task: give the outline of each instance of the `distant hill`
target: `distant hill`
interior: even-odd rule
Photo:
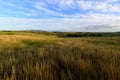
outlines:
[[[120,36],[120,32],[62,32],[58,33],[59,37],[109,37]]]
[[[114,36],[120,37],[120,32],[58,32],[56,31],[52,32],[41,30],[22,30],[20,31],[0,31],[0,34],[7,34],[12,35],[13,33],[14,32],[28,32],[38,34],[51,35],[55,35],[59,37],[116,37]]]

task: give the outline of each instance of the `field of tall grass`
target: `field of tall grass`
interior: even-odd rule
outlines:
[[[0,80],[119,80],[120,78],[120,37],[93,37],[65,38],[61,38],[55,35],[47,35],[35,33],[27,32],[2,32],[1,30],[0,35]]]

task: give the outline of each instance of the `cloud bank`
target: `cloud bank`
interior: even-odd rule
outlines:
[[[0,11],[2,11],[0,14],[0,29],[3,30],[28,30],[37,29],[41,30],[58,31],[76,31],[85,32],[83,31],[90,32],[103,32],[108,31],[106,32],[113,31],[119,31],[120,29],[120,1],[118,0],[1,0],[0,3]]]

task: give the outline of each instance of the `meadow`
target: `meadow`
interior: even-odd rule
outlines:
[[[62,36],[57,34],[59,33],[36,32],[26,31],[0,31],[0,80],[119,80],[120,78],[120,36],[104,37],[100,37],[100,34],[98,37],[94,36],[80,37],[60,37]]]

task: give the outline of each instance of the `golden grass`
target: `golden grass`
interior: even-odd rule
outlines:
[[[14,32],[14,35],[3,35],[5,34],[0,35],[0,80],[119,80],[120,78],[120,61],[119,63],[120,57],[120,48],[119,37],[98,38],[59,38],[55,36],[49,36],[41,34],[37,34],[26,32]]]

